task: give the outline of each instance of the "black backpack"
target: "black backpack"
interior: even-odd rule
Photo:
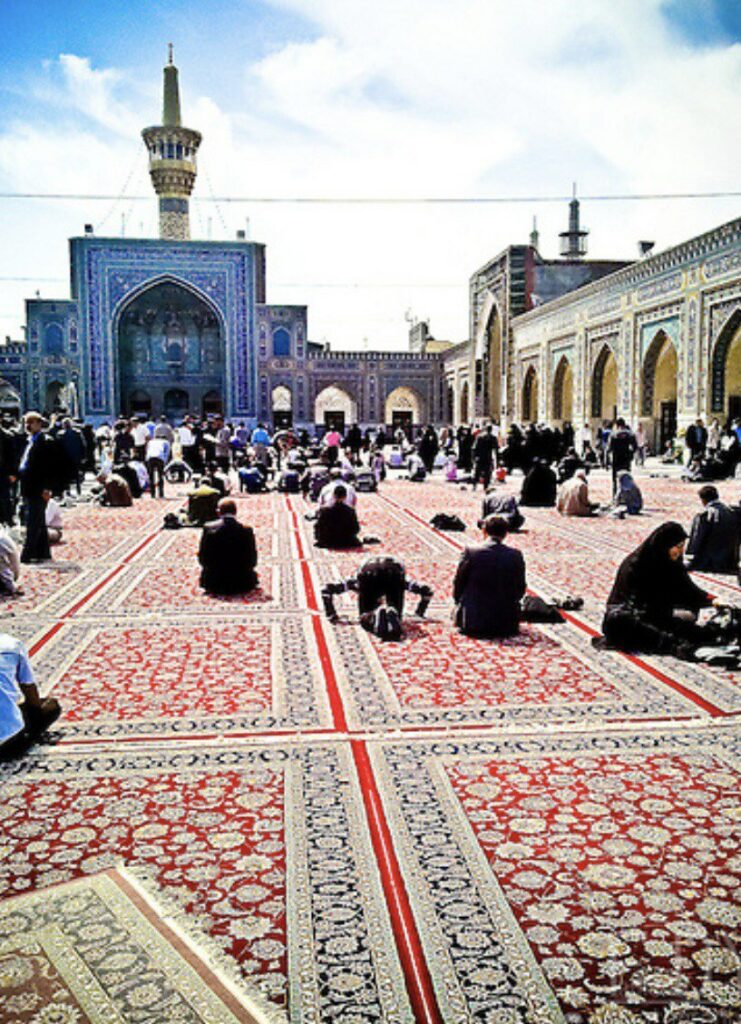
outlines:
[[[430,524],[436,529],[446,531],[457,531],[455,532],[465,531],[466,527],[464,522],[457,516],[446,513],[438,513],[430,520]]]

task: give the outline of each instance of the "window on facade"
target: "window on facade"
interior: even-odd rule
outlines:
[[[273,332],[273,353],[274,357],[278,357],[289,356],[291,351],[291,343],[289,331],[284,328],[279,328]]]
[[[49,324],[44,331],[44,345],[46,353],[50,355],[62,355],[64,350],[64,342],[62,328],[57,324]]]

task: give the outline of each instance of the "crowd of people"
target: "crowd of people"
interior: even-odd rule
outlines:
[[[645,439],[620,419],[594,433],[588,425],[581,429],[511,425],[505,435],[496,423],[438,429],[428,426],[411,439],[404,430],[327,428],[320,437],[284,428],[271,434],[262,423],[251,429],[216,416],[201,420],[190,416],[174,426],[165,418],[136,417],[97,427],[56,416],[48,424],[38,412],[27,412],[22,427],[6,421],[0,425],[0,593],[17,594],[22,564],[50,560],[52,544],[63,542],[62,505],[79,497],[87,473],[86,499],[115,507],[128,506],[145,495],[163,499],[168,483],[188,484],[182,509],[164,515],[165,528],[202,527],[198,553],[201,587],[212,596],[248,593],[259,585],[257,548],[252,528],[239,522],[233,490],[251,494],[272,489],[305,497],[317,547],[333,550],[361,549],[379,541],[362,536],[359,495],[376,490],[391,469],[419,484],[432,477],[484,491],[481,518],[482,544],[465,547],[454,580],[455,625],[468,636],[494,639],[515,635],[522,621],[560,621],[559,607],[573,606],[573,599],[549,604],[527,595],[523,553],[505,541],[524,526],[523,508],[556,508],[561,515],[573,517],[641,515],[644,501],[631,469],[645,459]],[[600,644],[624,650],[663,653],[723,665],[738,665],[739,615],[724,606],[701,625],[698,613],[716,602],[690,578],[690,570],[738,573],[741,512],[721,501],[716,486],[707,483],[699,489],[700,506],[688,532],[677,522],[662,523],[621,565],[607,602]],[[418,593],[417,614],[424,615],[433,593],[427,586],[409,579],[396,553],[368,556],[355,576],[322,592],[326,614],[336,619],[335,596],[348,590],[357,592],[360,623],[383,641],[401,638],[405,592]],[[0,633],[0,757],[17,755],[58,717],[59,705],[38,695],[26,653],[14,638]],[[698,422],[687,431],[687,480],[735,474],[741,465],[741,422],[719,432]],[[589,497],[589,472],[598,464],[611,471],[613,497],[602,505]],[[512,494],[511,477],[518,471],[523,476],[519,496]],[[10,531],[25,528],[20,552]]]

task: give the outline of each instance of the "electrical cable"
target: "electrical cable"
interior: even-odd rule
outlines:
[[[416,205],[433,204],[445,205],[508,204],[534,204],[570,202],[573,197],[568,195],[448,197],[444,196],[412,197],[375,197],[369,196],[347,197],[291,197],[210,195],[197,197],[199,202],[219,203],[250,204],[364,205]],[[718,191],[662,193],[586,194],[578,197],[581,202],[668,201],[741,197],[741,191]],[[0,192],[0,200],[100,201],[117,202],[122,196],[99,193]],[[131,201],[151,201],[153,196],[141,194],[125,197]],[[223,223],[223,216],[219,210],[219,215]]]

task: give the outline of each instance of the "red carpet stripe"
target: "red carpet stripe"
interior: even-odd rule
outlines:
[[[408,995],[417,1021],[421,1024],[443,1024],[443,1019],[437,1004],[431,977],[425,959],[419,934],[381,800],[365,741],[352,739],[351,747],[362,796],[369,831],[380,874],[398,953],[404,974]],[[347,732],[346,714],[327,644],[323,619],[316,615],[312,622],[335,728]],[[286,503],[292,522],[309,610],[319,611],[316,592],[311,578],[297,516],[287,495]]]

